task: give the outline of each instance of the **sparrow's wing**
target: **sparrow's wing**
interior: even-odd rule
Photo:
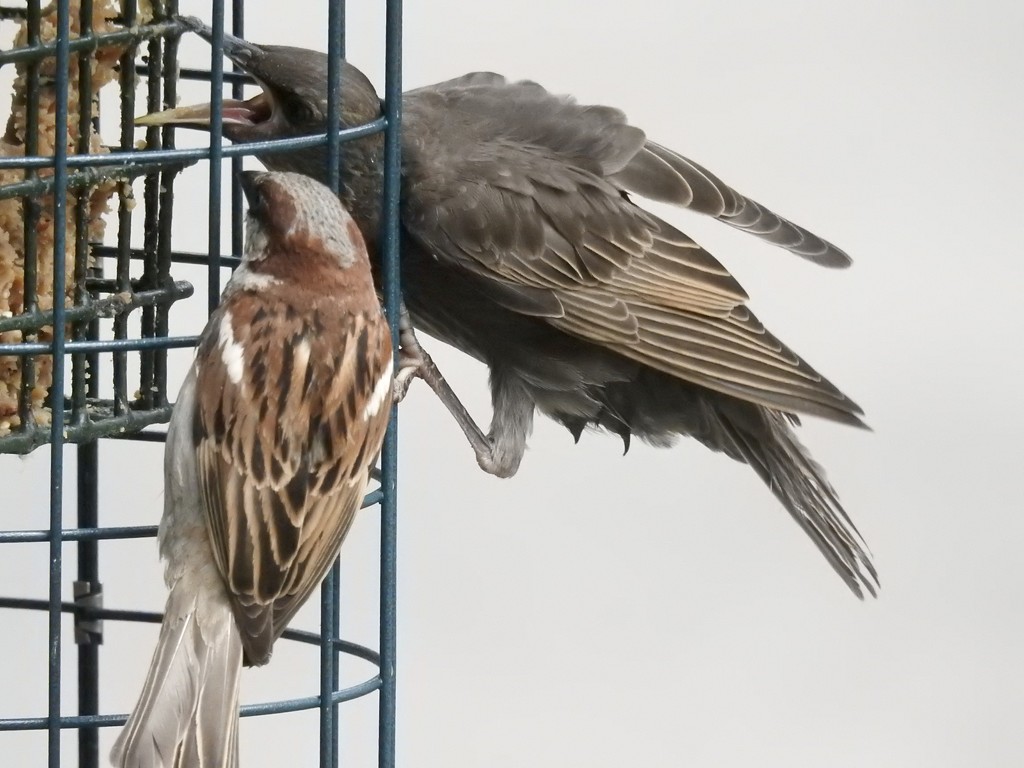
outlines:
[[[407,191],[402,219],[410,235],[437,257],[487,278],[484,288],[494,301],[682,379],[776,409],[811,413],[858,425],[860,408],[769,333],[745,306],[746,293],[722,265],[686,235],[631,203],[624,190],[629,186],[659,199],[671,199],[724,218],[736,214],[739,196],[698,167],[649,142],[614,109],[580,106],[529,83],[502,86],[484,73],[408,94],[405,103],[404,161]],[[799,243],[778,235],[796,253],[813,240],[802,236]]]
[[[329,569],[363,499],[370,469],[379,452],[390,410],[392,356],[389,333],[380,312],[349,314],[327,299],[299,310],[290,304],[257,301],[243,295],[237,302],[229,298],[215,316],[199,350],[195,429],[200,482],[215,556],[230,592],[249,664],[268,661],[274,641]]]

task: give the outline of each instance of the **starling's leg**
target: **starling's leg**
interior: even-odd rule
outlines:
[[[400,361],[399,370],[395,377],[395,403],[399,402],[404,398],[413,377],[419,377],[431,388],[462,430],[475,453],[480,467],[489,473],[501,477],[509,477],[515,474],[525,451],[525,438],[532,424],[533,402],[514,395],[518,388],[511,386],[496,386],[492,373],[492,384],[495,414],[489,435],[485,435],[416,338],[408,313],[403,304],[399,320],[400,338]],[[521,407],[525,401],[529,403],[529,412],[524,416]]]

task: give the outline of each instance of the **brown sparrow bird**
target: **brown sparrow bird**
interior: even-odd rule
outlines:
[[[158,535],[170,591],[159,639],[141,696],[111,753],[112,764],[124,767],[221,768],[238,764],[238,691],[241,666],[268,662],[274,642],[329,569],[361,503],[390,416],[393,383],[391,337],[375,293],[363,239],[356,225],[328,187],[299,174],[244,172],[241,182],[249,203],[244,257],[201,336],[197,355],[175,405],[165,449],[165,508]]]
[[[860,427],[860,407],[765,328],[747,305],[748,293],[723,265],[689,236],[640,206],[644,198],[702,213],[825,267],[844,267],[851,261],[842,250],[737,191],[697,163],[649,139],[616,108],[580,104],[531,82],[511,82],[494,73],[478,72],[406,92],[402,97],[402,288],[412,325],[488,365],[494,416],[485,434],[443,382],[424,376],[458,422],[484,470],[506,478],[518,470],[537,411],[563,424],[577,441],[587,428],[620,435],[627,449],[632,436],[662,447],[685,435],[754,469],[856,595],[876,591],[877,577],[865,545],[827,479],[796,436],[797,414],[809,414]],[[246,101],[223,101],[223,136],[243,143],[326,132],[328,56],[308,49],[255,44],[225,34],[223,53],[255,79],[263,91]],[[377,133],[341,145],[341,194],[375,256],[383,178],[383,139]],[[378,118],[382,109],[371,82],[347,61],[341,74],[340,121],[349,128]],[[287,153],[261,148],[257,156],[268,167],[327,179],[327,152],[322,145]],[[210,128],[211,104],[178,107],[141,118],[138,124]],[[213,31],[197,19],[183,18],[182,24],[210,40]],[[415,343],[403,335],[402,348],[416,352]]]

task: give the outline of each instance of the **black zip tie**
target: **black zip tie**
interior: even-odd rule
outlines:
[[[74,624],[74,634],[76,645],[103,644],[103,620],[97,617],[95,612],[103,607],[102,583],[76,580],[73,585],[74,604],[76,608]]]

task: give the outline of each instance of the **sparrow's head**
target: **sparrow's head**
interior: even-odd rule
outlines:
[[[262,89],[261,93],[245,101],[226,99],[221,104],[223,135],[233,141],[242,143],[323,133],[327,128],[328,60],[324,53],[294,47],[258,45],[225,33],[223,44],[224,54],[241,69],[253,77]],[[341,127],[350,127],[371,121],[380,115],[380,101],[371,83],[358,69],[343,61],[341,76]],[[212,105],[208,103],[171,109],[137,118],[135,124],[144,126],[175,125],[208,130],[212,119]],[[213,30],[194,17],[180,17],[182,24],[212,43]]]
[[[366,248],[361,233],[352,218],[329,188],[307,176],[296,173],[244,171],[241,175],[241,185],[249,204],[246,226],[245,261],[250,263],[263,261],[278,254],[293,260],[305,254],[325,259],[332,265],[347,268],[355,264],[367,264]]]

